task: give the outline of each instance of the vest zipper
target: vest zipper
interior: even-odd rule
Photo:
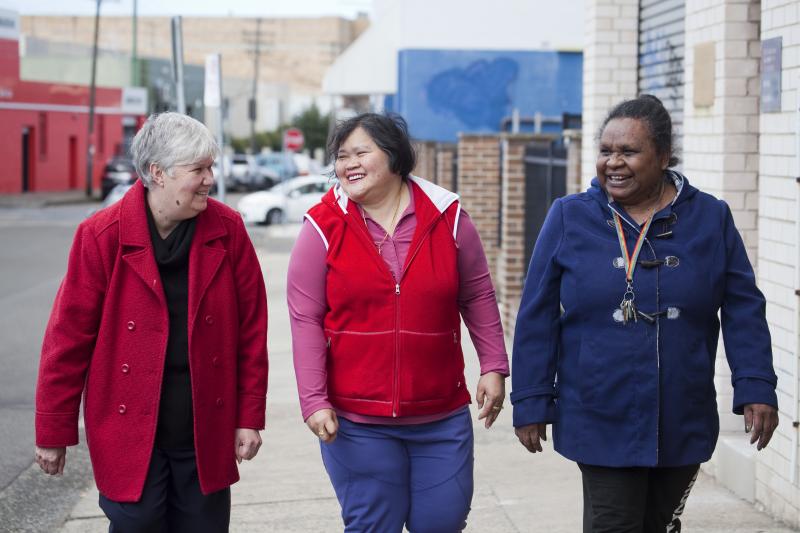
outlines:
[[[399,283],[395,283],[396,307],[396,321],[395,336],[396,342],[395,346],[394,377],[394,394],[392,412],[392,417],[397,417],[399,408],[399,368],[400,346],[400,287]]]

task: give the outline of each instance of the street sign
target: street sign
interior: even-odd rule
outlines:
[[[148,96],[147,89],[143,87],[124,87],[122,91],[122,99],[121,106],[123,113],[135,115],[146,115],[148,111]]]
[[[283,141],[284,150],[296,152],[302,150],[304,143],[304,137],[302,131],[296,128],[289,128],[284,132]]]

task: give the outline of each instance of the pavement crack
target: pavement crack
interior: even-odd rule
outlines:
[[[271,505],[293,503],[313,502],[336,501],[336,497],[317,497],[315,498],[302,498],[272,501],[252,502],[243,503],[235,504],[237,503],[232,504],[232,508],[239,507],[246,507],[262,505]]]

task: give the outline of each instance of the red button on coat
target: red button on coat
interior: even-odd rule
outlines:
[[[214,320],[212,316],[211,315],[207,315],[205,318],[206,323],[210,325],[213,324]]]
[[[126,406],[124,404],[120,404],[118,408],[118,412],[121,414],[125,414],[126,410]]]
[[[135,322],[133,321],[128,321],[127,324],[127,329],[131,331],[133,331],[135,328]]]
[[[129,365],[127,364],[122,364],[121,367],[121,371],[126,374],[129,373],[130,369]]]
[[[217,407],[222,407],[224,403],[222,399],[223,398],[217,398],[216,403]]]
[[[215,367],[218,367],[219,365],[219,357],[213,357],[212,361],[212,365]]]

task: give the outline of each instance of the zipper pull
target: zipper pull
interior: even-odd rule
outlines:
[[[395,294],[398,295],[400,294],[400,287],[399,283],[396,283],[395,288]]]
[[[327,340],[327,348],[330,348],[331,346],[331,339],[332,341],[331,337],[328,337]]]
[[[457,336],[456,332],[454,330],[453,332],[453,340],[454,344],[456,344],[458,343]]]

